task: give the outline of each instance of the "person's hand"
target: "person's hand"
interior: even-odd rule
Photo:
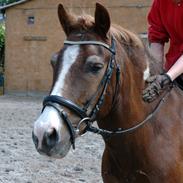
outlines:
[[[162,74],[160,75],[155,75],[148,78],[146,82],[148,83],[148,87],[143,90],[143,95],[142,97],[144,101],[149,103],[153,101],[165,90],[171,87],[173,83],[170,77],[166,74]]]

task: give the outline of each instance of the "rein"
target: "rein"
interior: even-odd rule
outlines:
[[[144,125],[148,120],[152,118],[159,109],[167,97],[170,92],[167,93],[159,102],[155,108],[152,113],[151,113],[141,122],[137,123],[137,125],[127,129],[122,129],[120,128],[114,131],[109,131],[104,129],[98,128],[92,126],[99,111],[104,101],[105,96],[107,88],[110,82],[114,69],[115,67],[116,71],[116,79],[115,94],[114,94],[112,103],[113,103],[116,96],[114,96],[118,93],[116,92],[119,85],[120,72],[120,68],[117,64],[115,59],[116,49],[116,44],[114,39],[112,36],[111,45],[111,46],[108,45],[102,42],[96,41],[67,41],[69,40],[64,41],[65,46],[66,45],[94,45],[101,46],[108,50],[111,54],[110,60],[109,61],[104,75],[100,83],[96,92],[84,106],[85,107],[82,107],[76,104],[70,100],[60,96],[54,95],[46,96],[43,102],[43,106],[42,113],[46,106],[50,106],[54,108],[59,114],[62,119],[63,119],[67,126],[70,134],[70,140],[74,150],[75,148],[75,139],[77,135],[80,131],[80,126],[83,124],[85,124],[84,134],[87,131],[102,135],[104,138],[108,138],[114,135],[130,133],[136,130]],[[69,119],[66,112],[62,109],[59,107],[63,106],[67,108],[73,112],[78,116],[82,119],[81,120],[76,127],[73,126],[71,121]],[[87,114],[89,106],[94,99],[96,99],[97,95],[96,94],[101,90],[97,103],[94,106],[90,114]]]
[[[115,135],[121,135],[131,133],[142,127],[157,113],[161,107],[164,102],[165,104],[165,102],[169,95],[172,88],[170,88],[170,89],[157,104],[155,108],[153,110],[144,120],[140,122],[135,122],[138,124],[126,129],[118,128],[117,130],[113,131],[103,129],[99,128],[93,127],[91,122],[90,121],[87,125],[86,131],[92,132],[103,136],[105,139]]]

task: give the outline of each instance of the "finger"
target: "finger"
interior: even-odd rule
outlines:
[[[144,90],[143,90],[142,94],[144,95],[148,94],[155,93],[154,91],[155,91],[154,87],[153,89],[151,85],[150,87],[148,87]]]
[[[155,100],[157,97],[148,97],[144,99],[144,101],[149,103]]]
[[[158,98],[156,97],[152,98],[147,99],[147,102],[150,103],[156,100]]]
[[[147,78],[146,82],[149,83],[151,83],[155,81],[157,77],[156,74],[155,76],[151,76],[148,78]]]
[[[156,93],[151,91],[151,92],[144,94],[142,97],[144,101],[153,100],[155,98],[157,98],[157,94]]]
[[[143,94],[148,93],[152,90],[153,90],[153,88],[151,84],[150,86],[149,86],[142,91]]]

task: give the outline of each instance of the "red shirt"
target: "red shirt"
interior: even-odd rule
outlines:
[[[169,41],[170,39],[170,47],[168,52],[166,55],[165,69],[168,70],[177,60],[183,53],[183,2],[177,3],[177,4],[172,1],[174,0],[154,0],[154,1],[148,16],[149,27],[148,32],[148,37],[150,42],[155,42],[164,44],[164,43]]]

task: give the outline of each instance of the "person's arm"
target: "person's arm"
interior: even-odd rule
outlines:
[[[177,77],[183,73],[183,55],[179,57],[179,58],[175,63],[168,71],[167,73],[170,77],[172,81],[177,78]]]
[[[152,44],[151,42],[149,48],[150,52],[154,58],[158,61],[162,63],[163,66],[164,61],[163,63],[164,57],[164,44],[158,43],[153,42]]]
[[[164,57],[164,43],[169,41],[169,35],[165,28],[163,23],[162,22],[160,4],[160,0],[154,0],[152,6],[150,10],[147,18],[149,26],[148,27],[148,39],[150,43],[150,51],[157,61],[161,62],[161,63],[163,67],[164,61],[163,63]]]

